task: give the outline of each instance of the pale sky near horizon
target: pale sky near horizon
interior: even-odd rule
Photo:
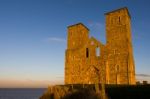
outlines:
[[[149,52],[150,48],[149,44],[150,40],[150,20],[150,1],[148,0],[85,0],[0,0],[0,88],[3,87],[46,87],[52,84],[59,84],[63,83],[64,75],[64,61],[66,45],[67,30],[67,26],[81,22],[87,26],[90,30],[90,35],[93,36],[105,44],[105,18],[104,13],[123,7],[127,7],[131,15],[133,46],[134,56],[136,68],[137,80],[146,80],[150,81],[150,54]]]

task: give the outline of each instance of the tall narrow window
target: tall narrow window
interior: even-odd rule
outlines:
[[[117,65],[116,70],[116,83],[119,84],[119,65]]]
[[[89,50],[90,49],[86,48],[86,58],[90,57],[89,56]]]
[[[100,56],[100,48],[98,46],[96,49],[96,56]]]
[[[119,65],[117,65],[116,70],[117,74],[119,71]]]

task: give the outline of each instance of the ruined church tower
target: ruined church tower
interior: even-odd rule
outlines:
[[[106,18],[106,37],[107,43],[106,43],[108,54],[108,58],[107,60],[109,68],[108,67],[109,71],[108,76],[109,77],[107,83],[114,84],[135,84],[135,69],[133,55],[132,47],[131,30],[131,25],[130,23],[131,17],[129,13],[127,8],[120,8],[122,9],[115,10],[111,12],[109,12],[105,14]]]
[[[65,83],[69,84],[74,83],[78,83],[80,82],[79,77],[81,80],[81,76],[82,77],[80,73],[82,65],[81,60],[82,60],[85,58],[79,55],[82,55],[80,54],[80,50],[87,42],[89,38],[89,29],[81,23],[79,23],[74,25],[68,26],[67,48],[65,54],[66,55],[65,60]]]
[[[74,25],[68,26],[67,48],[65,54],[65,84],[88,84],[101,83],[103,80],[103,83],[108,84],[135,84],[135,70],[132,45],[131,30],[131,25],[130,23],[131,17],[129,13],[127,7],[119,9],[106,13],[105,12],[106,22],[106,40],[107,40],[105,45],[100,42],[93,37],[89,37],[89,30],[86,26],[81,23],[76,24]]]

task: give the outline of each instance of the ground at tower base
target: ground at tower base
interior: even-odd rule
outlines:
[[[61,85],[49,87],[45,93],[39,98],[42,99],[102,99],[100,93],[96,93],[95,86],[96,85],[90,84],[90,85],[88,84],[83,86],[78,84],[79,85],[74,84],[73,86],[71,85]],[[106,96],[106,98],[104,99],[150,99],[150,85],[113,85],[115,84],[111,85],[110,84],[105,86]]]

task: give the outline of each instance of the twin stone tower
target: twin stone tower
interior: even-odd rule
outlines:
[[[68,26],[67,48],[65,54],[65,84],[93,84],[97,83],[112,84],[135,84],[135,67],[134,62],[132,45],[131,32],[131,25],[130,21],[131,17],[127,8],[123,8],[119,9],[106,13],[105,12],[106,22],[106,43],[105,45],[93,37],[89,37],[89,30],[86,26],[81,23],[76,24],[74,25]]]

